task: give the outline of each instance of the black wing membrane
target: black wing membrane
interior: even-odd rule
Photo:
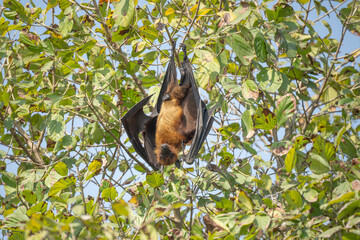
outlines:
[[[196,122],[196,127],[194,135],[191,146],[188,153],[184,157],[185,163],[192,164],[204,142],[208,134],[211,129],[214,119],[211,115],[212,115],[213,109],[209,112],[206,107],[205,103],[201,99],[195,81],[190,61],[188,59],[185,46],[183,44],[184,57],[183,66],[183,75],[179,85],[186,84],[186,81],[190,81],[192,92],[188,94],[190,96],[186,96],[193,101],[194,101],[196,108],[194,108],[194,105],[190,105],[189,116],[187,116],[191,122],[194,118]],[[192,123],[187,120],[187,124],[191,125]],[[184,106],[184,111],[186,111],[187,106]],[[184,102],[188,101],[186,98]]]
[[[163,81],[154,111],[153,111],[152,115],[157,115],[160,113],[161,107],[163,100],[163,98],[165,94],[168,89],[169,85],[174,84],[173,86],[178,85],[177,80],[176,67],[174,58],[175,50],[175,44],[173,45],[172,54],[170,58],[169,64],[164,77],[164,81]]]
[[[121,120],[129,139],[133,146],[136,152],[147,162],[149,161],[148,156],[144,147],[139,138],[139,133],[144,131],[146,122],[153,118],[148,116],[143,112],[143,107],[147,104],[151,96],[149,96],[142,100],[138,103],[125,114]]]

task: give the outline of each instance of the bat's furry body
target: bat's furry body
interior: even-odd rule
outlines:
[[[161,110],[157,118],[156,139],[156,148],[155,152],[157,157],[158,162],[163,165],[170,165],[174,163],[178,160],[178,153],[186,142],[189,137],[185,130],[184,124],[186,123],[183,109],[181,105],[183,100],[189,92],[190,84],[183,86],[175,86],[169,85],[167,93],[166,93],[161,106]]]
[[[151,96],[144,99],[137,104],[122,118],[122,122],[132,144],[137,152],[154,170],[158,170],[161,165],[168,165],[172,164],[178,160],[178,152],[182,149],[185,144],[191,144],[188,154],[183,157],[187,163],[191,164],[199,151],[212,125],[213,119],[208,112],[205,105],[201,100],[196,85],[191,66],[186,53],[184,47],[184,59],[180,84],[176,79],[176,70],[174,58],[175,48],[169,63],[155,108],[149,117],[143,113],[143,107],[149,100]],[[138,134],[141,132],[143,136],[143,143],[141,143]]]

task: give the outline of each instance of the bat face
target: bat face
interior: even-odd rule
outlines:
[[[151,96],[144,99],[127,112],[121,120],[130,140],[136,151],[154,170],[158,170],[161,165],[170,165],[178,161],[178,152],[182,149],[185,144],[191,144],[188,154],[183,157],[187,163],[191,164],[199,151],[212,125],[213,119],[206,108],[205,104],[201,101],[192,71],[191,65],[189,61],[184,46],[184,61],[182,66],[180,85],[176,79],[176,70],[174,56],[171,57],[155,108],[149,117],[143,113],[143,108],[147,103]],[[138,138],[141,131],[143,138],[143,142]],[[173,55],[175,50],[173,47]]]
[[[156,150],[157,152],[157,156],[158,162],[162,165],[169,165],[173,164],[178,160],[178,156],[177,151],[173,146],[167,144],[163,144],[158,147],[160,148]]]

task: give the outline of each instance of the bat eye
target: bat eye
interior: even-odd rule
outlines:
[[[168,93],[164,95],[162,99],[163,101],[167,101],[170,100],[170,93],[169,95]]]

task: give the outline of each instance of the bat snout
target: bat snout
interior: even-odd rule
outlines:
[[[177,155],[171,147],[167,144],[161,144],[160,148],[160,152],[158,158],[159,163],[163,165],[170,165],[174,163],[178,160]]]

